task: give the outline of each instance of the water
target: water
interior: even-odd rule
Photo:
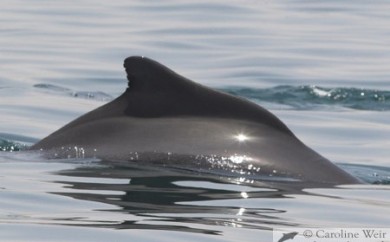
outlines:
[[[390,112],[390,75],[388,69],[390,62],[389,1],[254,1],[250,0],[208,1],[68,1],[64,2],[15,0],[0,2],[0,149],[9,151],[0,153],[0,241],[126,241],[130,238],[139,241],[270,241],[274,227],[315,226],[368,226],[388,227],[390,171]],[[82,114],[118,96],[126,86],[123,59],[132,55],[143,55],[157,60],[190,79],[249,99],[268,108],[285,122],[302,141],[346,170],[364,180],[367,184],[324,189],[314,188],[299,190],[289,186],[275,188],[261,181],[186,171],[171,168],[142,166],[120,162],[79,159],[50,161],[16,151],[32,144]]]

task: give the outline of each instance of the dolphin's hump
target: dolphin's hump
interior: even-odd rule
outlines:
[[[238,97],[225,93],[214,90],[194,82],[178,74],[159,63],[146,57],[134,56],[125,59],[124,64],[127,74],[128,84],[128,88],[124,94],[127,100],[127,106],[124,113],[129,116],[142,117],[166,117],[171,116],[210,117],[247,120],[264,124],[288,134],[293,135],[291,131],[275,116],[271,113],[258,105]]]
[[[127,73],[128,87],[124,93],[114,100],[77,118],[52,134],[53,135],[62,134],[67,130],[71,129],[77,126],[107,118],[127,116],[137,118],[195,117],[204,118],[220,118],[249,121],[263,124],[289,135],[294,136],[294,134],[288,129],[286,125],[270,112],[258,105],[241,98],[225,93],[214,90],[194,82],[178,74],[154,60],[145,57],[137,56],[133,56],[125,59],[124,66]],[[38,142],[37,147],[42,142]]]

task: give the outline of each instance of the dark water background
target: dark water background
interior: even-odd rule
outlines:
[[[0,152],[0,241],[271,241],[273,228],[301,226],[358,227],[386,227],[390,225],[389,213],[390,149],[390,72],[390,3],[386,1],[248,1],[65,1],[15,1],[0,2],[0,148],[9,152]],[[315,188],[300,190],[288,185],[276,188],[252,178],[223,176],[170,168],[143,166],[120,162],[79,159],[49,161],[16,151],[37,141],[78,116],[113,99],[123,91],[126,85],[125,73],[122,67],[123,59],[132,55],[143,55],[157,60],[192,80],[251,100],[269,109],[284,121],[302,141],[346,170],[365,180],[368,184],[323,189]]]

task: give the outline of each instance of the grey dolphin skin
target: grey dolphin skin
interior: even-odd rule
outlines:
[[[166,67],[151,59],[136,56],[127,58],[124,63],[127,74],[128,87],[124,93],[114,100],[76,119],[32,146],[31,150],[42,150],[53,157],[59,157],[71,154],[84,157],[95,157],[111,160],[130,160],[142,162],[173,164],[210,169],[217,167],[228,170],[239,170],[243,167],[253,173],[266,174],[328,184],[342,184],[359,183],[359,181],[302,143],[277,117],[258,105],[243,99],[205,87],[181,76]]]

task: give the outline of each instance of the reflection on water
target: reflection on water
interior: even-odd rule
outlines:
[[[273,228],[289,227],[326,226],[342,227],[349,226],[382,226],[389,220],[382,215],[389,209],[388,194],[390,187],[381,185],[361,185],[321,188],[314,185],[310,188],[304,183],[281,180],[269,180],[255,179],[250,182],[241,178],[177,168],[142,163],[113,161],[101,161],[90,159],[45,160],[20,152],[7,153],[3,151],[0,155],[0,226],[14,228],[8,233],[11,238],[21,238],[30,241],[31,236],[38,237],[48,229],[62,231],[83,231],[86,235],[79,241],[95,241],[96,231],[107,236],[114,234],[114,238],[118,238],[122,235],[148,237],[150,233],[166,233],[189,232],[183,237],[194,236],[205,236],[209,239],[220,238],[237,241],[237,237],[251,234],[247,241],[256,241],[258,233],[269,236]],[[374,171],[380,176],[389,177],[390,172],[377,173],[381,168],[364,168],[355,165],[349,168],[369,175]],[[24,226],[35,232],[20,235],[16,229]],[[58,234],[56,238],[62,239],[64,235]]]
[[[54,217],[55,224],[120,229],[134,229],[176,231],[209,234],[223,234],[224,228],[252,229],[261,231],[265,231],[280,227],[309,226],[315,221],[316,226],[326,225],[329,221],[334,225],[368,225],[381,224],[385,218],[376,216],[387,209],[387,197],[388,187],[378,187],[362,185],[350,186],[343,188],[316,188],[316,184],[310,184],[315,188],[308,188],[309,184],[288,182],[276,180],[272,181],[256,180],[249,183],[228,177],[160,166],[155,166],[126,162],[105,161],[84,165],[80,165],[67,169],[55,172],[56,178],[55,183],[64,185],[62,190],[49,193],[110,206],[96,209],[86,214],[75,217],[60,218]],[[347,207],[350,215],[346,214],[344,218],[336,222],[333,218],[341,213],[345,213],[346,207],[353,204],[353,208]],[[362,167],[352,166],[353,169],[363,172]],[[369,209],[372,213],[369,217],[364,210]]]
[[[65,181],[56,181],[66,185],[70,192],[58,192],[54,193],[79,199],[115,205],[116,209],[103,211],[131,214],[137,216],[138,220],[108,221],[100,221],[96,224],[92,223],[86,226],[99,226],[123,229],[137,229],[170,230],[218,234],[218,230],[197,229],[193,224],[215,225],[262,229],[268,230],[277,225],[294,226],[291,222],[285,221],[278,216],[286,211],[265,207],[251,207],[240,206],[240,200],[258,198],[288,198],[287,193],[304,193],[298,189],[290,189],[290,190],[271,188],[260,182],[249,184],[233,184],[226,178],[161,167],[151,167],[128,163],[116,163],[109,162],[96,166],[85,166],[59,172],[61,176],[101,178],[98,183],[81,182],[69,180]],[[229,205],[214,205],[214,201],[237,201]],[[122,184],[109,182],[121,178]]]

